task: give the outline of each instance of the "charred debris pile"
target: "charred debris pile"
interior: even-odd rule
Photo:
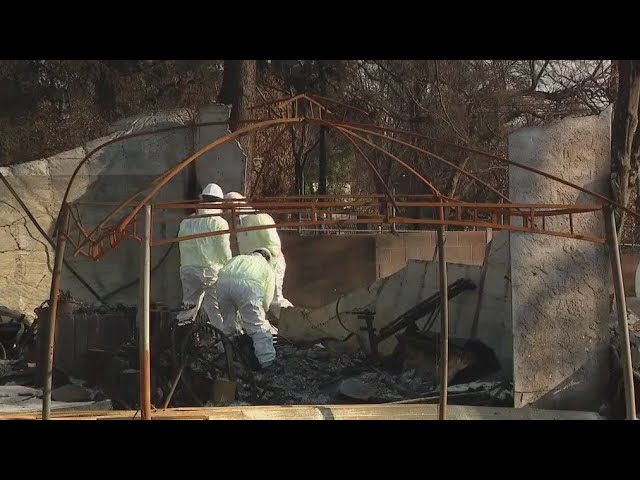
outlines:
[[[414,326],[417,320],[433,313],[440,299],[434,296],[415,306],[379,332],[366,331],[372,347],[385,335],[395,335],[399,343],[392,355],[382,358],[373,348],[354,350],[344,341],[329,339],[306,343],[294,343],[276,335],[277,364],[271,371],[261,372],[257,367],[250,338],[245,335],[231,339],[214,330],[200,314],[192,325],[177,325],[174,313],[167,311],[152,322],[151,351],[152,378],[151,397],[154,408],[245,404],[268,405],[378,403],[438,403],[439,334],[419,330]],[[139,409],[139,355],[135,322],[130,322],[129,338],[113,349],[91,349],[75,361],[83,363],[84,378],[74,378],[58,365],[54,370],[52,400],[72,402],[99,402],[102,408]],[[449,404],[513,406],[513,383],[502,376],[500,366],[492,350],[478,340],[450,338],[449,365]],[[37,319],[28,323],[18,312],[1,312],[0,341],[4,348],[0,373],[0,385],[33,388],[31,397],[41,397],[42,342],[37,341],[38,323],[47,318],[48,309],[45,303],[37,312]],[[135,307],[85,305],[64,293],[63,314],[121,314],[135,319]],[[462,287],[459,280],[449,287],[451,294]]]

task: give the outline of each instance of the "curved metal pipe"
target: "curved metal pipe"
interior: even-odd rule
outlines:
[[[429,151],[395,138],[387,136],[361,128],[353,128],[356,130],[365,132],[378,137],[382,137],[388,140],[402,145],[429,156],[452,167],[464,175],[476,181],[496,194],[506,202],[511,203],[511,200],[499,191],[470,172],[467,171],[463,168]]]
[[[386,131],[423,139],[469,152],[474,153],[526,170],[575,189],[581,192],[589,195],[611,205],[621,209],[636,218],[640,218],[640,213],[630,209],[601,194],[594,192],[556,176],[514,161],[507,159],[503,157],[480,150],[455,144],[455,143],[439,139],[418,133],[384,127],[372,126],[364,124],[342,122],[337,124],[344,127],[353,126],[357,127],[364,126],[368,126],[378,130]]]

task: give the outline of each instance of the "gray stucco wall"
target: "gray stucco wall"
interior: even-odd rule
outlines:
[[[607,348],[610,332],[607,326],[610,284],[610,271],[607,248],[602,245],[572,239],[512,232],[510,237],[514,358],[515,403],[517,407],[532,404],[541,408],[574,409],[598,409],[608,377]],[[610,110],[598,116],[564,119],[546,127],[526,128],[513,133],[509,138],[509,155],[511,159],[555,175],[596,192],[607,194],[610,169]],[[513,202],[528,203],[596,203],[592,198],[575,190],[521,169],[511,167],[509,177],[510,197]],[[604,236],[604,226],[601,215],[582,214],[574,217],[575,232],[590,232]],[[568,230],[568,216],[546,221],[547,228]]]
[[[70,193],[70,201],[121,201],[160,174],[210,142],[228,133],[227,125],[185,128],[186,129],[135,138],[110,145],[100,151],[81,169]],[[127,118],[115,123],[107,136],[49,158],[0,169],[17,191],[43,228],[50,234],[71,174],[88,152],[110,140],[124,134],[200,122],[226,121],[230,111],[225,105],[208,105],[194,112],[185,109]],[[0,184],[0,304],[28,313],[48,298],[54,252],[26,217],[5,187]],[[230,143],[196,160],[195,169],[185,169],[159,192],[154,201],[175,201],[187,198],[190,183],[198,189],[210,182],[219,183],[225,191],[244,190],[245,156],[237,142]],[[127,240],[98,262],[75,256],[68,250],[66,258],[100,295],[104,295],[138,277],[139,245]],[[174,246],[169,254],[152,276],[152,299],[172,304],[180,303],[181,285],[177,274],[179,263],[178,247]],[[113,207],[78,206],[79,212],[86,226],[91,230]],[[62,288],[87,301],[94,301],[93,296],[68,272],[64,272]],[[154,230],[155,239],[175,236],[178,230],[179,219],[159,221]],[[137,289],[133,286],[109,298],[110,302],[136,303]],[[152,267],[162,258],[169,246],[152,248]]]

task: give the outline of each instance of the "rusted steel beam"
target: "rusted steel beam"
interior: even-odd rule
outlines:
[[[49,319],[47,327],[47,353],[45,366],[42,370],[45,376],[44,381],[42,415],[43,420],[49,420],[51,411],[51,397],[55,341],[56,325],[60,287],[64,256],[67,237],[64,228],[60,228],[58,234],[50,292],[49,305]],[[69,207],[65,204],[63,207],[60,218],[62,225],[66,225],[69,215]]]
[[[151,414],[150,349],[150,294],[151,234],[151,215],[152,217],[151,205],[145,205],[145,220],[143,242],[141,250],[141,273],[140,294],[138,304],[139,332],[140,374],[139,376],[140,388],[140,407],[143,420],[151,420]]]
[[[448,348],[449,326],[448,303],[448,284],[447,273],[446,252],[445,243],[446,225],[441,225],[438,229],[438,246],[439,268],[439,282],[441,305],[441,325],[440,338],[441,342],[440,349],[440,399],[439,420],[447,420],[448,371]],[[444,207],[439,210],[440,217],[444,222]]]
[[[463,226],[471,227],[476,226],[486,228],[500,229],[521,232],[526,232],[542,234],[567,238],[571,238],[583,240],[595,243],[607,243],[604,238],[588,235],[574,234],[513,225],[482,222],[447,220],[442,221],[437,219],[409,219],[401,217],[389,217],[389,223],[408,224]],[[274,228],[285,228],[303,226],[332,225],[347,224],[361,224],[366,223],[385,224],[372,218],[355,218],[357,219],[337,220],[326,219],[317,221],[307,221],[277,222],[273,225],[237,228],[236,231],[241,232]],[[210,232],[166,239],[155,241],[153,246],[159,246],[180,241],[232,233],[230,229],[229,230]]]
[[[236,228],[220,231],[197,234],[154,241],[152,246],[159,246],[192,239],[227,234],[273,228],[293,228],[309,226],[356,224],[378,224],[383,225],[401,224],[432,225],[436,226],[443,225],[500,229],[519,232],[524,232],[576,239],[597,243],[607,243],[604,238],[591,235],[553,231],[530,226],[530,221],[523,226],[479,221],[424,219],[417,219],[401,217],[380,218],[384,216],[364,215],[358,215],[358,218],[341,219],[337,220],[331,219],[279,222],[272,225]],[[87,256],[95,260],[99,258],[117,245],[109,244],[108,248],[103,247],[102,243],[112,235],[110,231],[104,233],[101,237],[91,242],[88,252],[78,248],[76,254]],[[140,241],[140,238],[134,235],[123,235],[117,238]]]
[[[622,337],[622,353],[621,357],[623,369],[625,394],[626,416],[628,420],[636,420],[635,391],[630,341],[626,302],[623,280],[614,210],[609,205],[604,212],[605,218],[604,218],[608,243],[614,283],[616,306],[619,330]]]

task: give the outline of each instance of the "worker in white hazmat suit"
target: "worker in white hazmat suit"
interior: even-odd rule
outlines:
[[[272,254],[276,277],[274,299],[268,310],[278,319],[282,308],[293,307],[290,301],[285,298],[283,292],[283,285],[286,268],[286,262],[282,250],[280,238],[275,227],[267,229],[256,230],[236,233],[237,241],[240,254],[248,254],[259,248],[266,248]],[[268,213],[260,213],[247,206],[243,206],[246,202],[244,196],[237,192],[230,192],[225,195],[225,200],[230,200],[240,205],[237,210],[236,223],[237,228],[275,225],[274,219]]]
[[[243,329],[252,340],[255,354],[260,366],[264,369],[274,364],[276,355],[271,327],[266,317],[266,313],[273,300],[275,288],[275,273],[271,254],[268,249],[261,248],[247,255],[237,255],[220,270],[217,285],[217,292],[220,309],[223,319],[223,332],[227,335],[231,336],[235,334],[237,329],[236,320],[239,311]]]
[[[192,239],[179,242],[181,264],[180,269],[180,274],[183,290],[183,305],[196,307],[180,312],[177,317],[180,323],[194,320],[200,308],[204,308],[210,323],[217,328],[222,329],[222,319],[219,310],[216,292],[216,283],[220,269],[231,259],[230,235],[228,233],[217,235]],[[196,214],[181,221],[179,233],[180,237],[203,233],[228,230],[228,222],[221,216],[202,216],[207,215],[222,214],[222,209],[198,209]],[[223,197],[222,189],[216,184],[211,183],[202,190],[201,199],[206,202],[222,201]]]

